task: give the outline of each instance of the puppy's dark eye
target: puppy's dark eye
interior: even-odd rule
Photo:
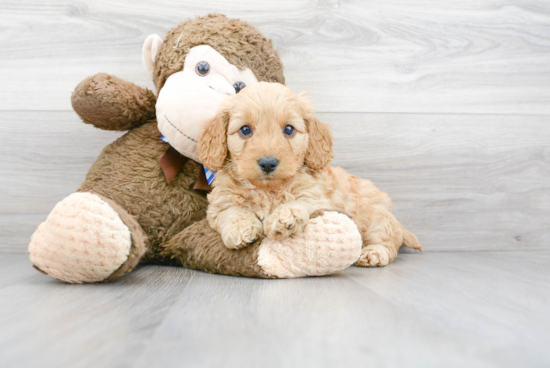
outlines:
[[[239,134],[243,137],[248,137],[252,135],[252,131],[250,127],[251,126],[246,125],[242,127],[241,127],[239,131]]]
[[[246,87],[245,83],[241,82],[236,82],[233,86],[235,89],[236,93],[238,93],[243,89]]]
[[[196,71],[199,76],[205,76],[208,74],[210,70],[210,66],[208,62],[204,61],[200,61],[196,66]]]
[[[287,137],[292,137],[295,133],[296,131],[294,127],[290,125],[286,125],[284,129],[283,130],[284,135],[289,136]]]

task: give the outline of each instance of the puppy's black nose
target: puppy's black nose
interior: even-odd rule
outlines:
[[[278,165],[279,162],[275,157],[269,156],[265,157],[262,157],[258,162],[259,165],[261,169],[264,173],[268,174],[274,171]]]

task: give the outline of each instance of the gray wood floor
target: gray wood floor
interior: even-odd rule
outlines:
[[[212,275],[173,267],[145,266],[112,284],[69,285],[58,282],[34,271],[24,254],[0,254],[0,366],[5,367],[335,367],[351,366],[410,367],[544,367],[550,366],[550,310],[550,252],[478,252],[403,254],[389,267],[373,269],[351,268],[341,273],[327,277],[291,280],[259,280]]]
[[[98,0],[0,0],[0,258],[0,367],[221,367],[369,366],[386,367],[550,367],[550,289],[550,33],[550,2],[543,0],[488,0],[453,2],[415,1],[306,0],[226,1],[206,0]],[[401,254],[391,266],[381,269],[350,269],[329,277],[294,280],[257,280],[219,276],[171,267],[144,266],[114,284],[68,285],[52,280],[31,268],[25,252],[31,234],[57,202],[76,190],[102,148],[122,134],[102,131],[83,125],[70,107],[70,94],[79,81],[98,72],[107,72],[152,89],[152,82],[141,66],[141,45],[149,33],[164,34],[183,19],[218,11],[250,22],[272,39],[284,62],[287,84],[297,92],[309,90],[321,120],[332,124],[335,137],[336,164],[361,177],[368,178],[393,198],[395,215],[419,236],[427,251],[422,254]]]

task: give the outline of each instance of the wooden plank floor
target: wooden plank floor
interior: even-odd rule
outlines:
[[[49,278],[32,269],[24,254],[0,254],[0,366],[7,367],[329,367],[341,366],[420,367],[540,367],[550,366],[550,308],[550,252],[518,252],[480,252],[401,254],[393,264],[385,268],[369,269],[352,268],[328,277],[291,280],[260,280],[213,275],[173,267],[145,266],[112,284],[68,285]]]

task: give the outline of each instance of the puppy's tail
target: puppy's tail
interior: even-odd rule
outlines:
[[[414,249],[418,250],[423,252],[424,250],[422,246],[417,238],[414,234],[409,231],[403,226],[403,244],[408,247]]]

